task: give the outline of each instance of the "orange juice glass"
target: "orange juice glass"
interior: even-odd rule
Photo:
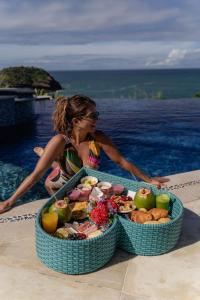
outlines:
[[[58,214],[55,212],[51,212],[53,213],[44,213],[42,216],[42,225],[44,230],[49,233],[55,233],[55,232],[57,228],[58,220]]]

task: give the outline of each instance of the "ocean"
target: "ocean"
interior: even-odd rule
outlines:
[[[189,98],[193,98],[200,90],[200,69],[177,69],[172,70],[132,70],[98,71],[55,71],[50,72],[61,84],[64,90],[60,91],[60,94],[68,95],[79,94],[85,94],[96,99],[112,98],[123,99],[168,99]]]

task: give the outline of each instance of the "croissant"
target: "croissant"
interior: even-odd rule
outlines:
[[[147,221],[143,223],[145,224],[160,224],[158,223],[160,222],[156,221],[150,220],[152,221]]]
[[[144,222],[152,220],[152,216],[149,212],[137,211],[133,211],[131,215],[131,220],[137,223],[143,224]]]
[[[154,220],[159,220],[160,218],[164,218],[168,216],[168,210],[161,208],[154,208],[150,210],[149,209],[149,213],[151,213],[153,217]]]
[[[167,218],[160,218],[158,221],[158,223],[166,223],[170,221],[170,218],[166,217]]]

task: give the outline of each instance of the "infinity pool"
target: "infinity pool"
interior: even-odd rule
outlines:
[[[151,176],[161,176],[200,169],[200,132],[199,128],[200,120],[200,99],[156,100],[138,100],[102,99],[96,101],[101,115],[98,128],[102,130],[109,136],[110,136],[118,148],[125,157]],[[52,130],[51,118],[54,102],[52,101],[35,102],[36,119],[33,125],[29,128],[25,126],[22,133],[21,129],[17,130],[9,135],[1,145],[0,150],[0,200],[6,199],[14,190],[27,174],[32,171],[37,161],[37,157],[32,150],[36,145],[45,146],[49,139],[54,134]],[[121,176],[131,178],[130,174],[120,168],[108,159],[104,153],[102,153],[102,161],[100,170]],[[28,201],[44,197],[47,195],[43,187],[43,181],[32,189],[21,201]]]

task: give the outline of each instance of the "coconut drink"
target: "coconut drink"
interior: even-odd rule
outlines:
[[[144,188],[140,188],[136,193],[134,199],[134,203],[137,209],[144,208],[148,209],[155,208],[156,206],[156,197],[151,190],[152,189]]]
[[[67,203],[63,200],[58,200],[52,204],[49,209],[49,213],[54,212],[56,212],[58,215],[58,222],[59,224],[63,224],[70,221],[72,213],[71,214],[71,210]]]

